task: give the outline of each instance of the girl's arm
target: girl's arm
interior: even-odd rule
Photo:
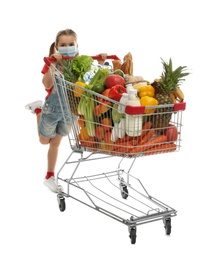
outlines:
[[[49,71],[52,70],[52,74],[55,70],[54,66],[56,65],[56,62],[51,63],[54,65],[49,67],[51,68],[49,69],[51,70],[48,70],[44,75],[42,79],[42,82],[46,89],[50,89],[53,85],[51,74],[51,71]],[[50,56],[53,57],[58,61],[62,59],[62,55],[56,53]]]
[[[42,79],[42,82],[44,86],[46,89],[50,89],[53,85],[51,74],[50,70],[48,70],[44,75]],[[50,68],[52,71],[53,73],[54,71],[54,67],[51,66]]]

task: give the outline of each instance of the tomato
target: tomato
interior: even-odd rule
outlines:
[[[124,78],[117,74],[111,74],[108,76],[107,77],[105,81],[105,87],[107,88],[111,88],[116,85],[120,85],[124,87],[125,83],[125,82]]]
[[[112,100],[120,101],[120,100],[122,96],[122,94],[127,92],[125,87],[121,85],[117,85],[113,86],[110,90],[108,96],[109,94],[109,98],[114,99]]]

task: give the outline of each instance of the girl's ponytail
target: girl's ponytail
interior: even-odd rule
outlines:
[[[53,53],[54,55],[55,50],[54,52],[55,44],[55,42],[53,42],[50,47],[49,50],[49,58]]]

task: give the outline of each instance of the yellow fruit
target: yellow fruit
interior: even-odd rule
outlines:
[[[84,89],[81,89],[84,88],[88,85],[86,83],[80,82],[79,81],[74,83],[79,86],[76,86],[74,88],[74,96],[77,97],[81,97],[83,92],[84,92]],[[82,87],[82,88],[77,87],[80,86]]]

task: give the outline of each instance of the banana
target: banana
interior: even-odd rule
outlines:
[[[171,91],[170,96],[172,98],[174,105],[177,101],[176,98],[174,94],[174,92],[173,94]]]
[[[177,100],[181,102],[182,101],[184,100],[184,94],[179,87],[177,87],[174,92],[172,92]]]

